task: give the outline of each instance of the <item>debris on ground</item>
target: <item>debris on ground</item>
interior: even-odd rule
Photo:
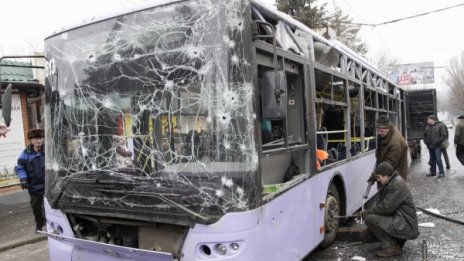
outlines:
[[[434,228],[435,226],[435,224],[430,222],[428,223],[419,223],[418,225],[421,227],[427,227]]]
[[[424,209],[426,210],[433,213],[440,215],[441,215],[441,212],[437,209],[431,208],[427,208],[429,209]]]

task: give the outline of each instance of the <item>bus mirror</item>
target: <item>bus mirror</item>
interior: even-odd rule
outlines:
[[[12,86],[13,85],[9,84],[6,89],[4,93],[1,98],[2,116],[5,123],[8,127],[10,126],[11,118],[11,113],[12,93]]]
[[[273,120],[280,120],[286,118],[287,106],[287,85],[286,76],[284,71],[268,71],[264,73],[263,85],[262,102],[262,110],[264,119]]]

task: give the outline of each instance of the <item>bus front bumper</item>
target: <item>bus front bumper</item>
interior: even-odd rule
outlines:
[[[174,257],[170,253],[158,252],[132,248],[114,245],[68,237],[45,232],[38,232],[47,236],[48,238],[50,252],[55,252],[52,256],[52,260],[88,260],[111,261],[118,260],[159,261],[175,261]]]

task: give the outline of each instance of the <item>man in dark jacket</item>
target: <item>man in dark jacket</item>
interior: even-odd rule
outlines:
[[[449,134],[448,129],[445,123],[438,121],[437,124],[442,125],[440,128],[445,130],[445,138],[440,145],[441,151],[446,165],[446,169],[450,170],[450,166],[449,157],[447,152],[447,148],[449,144],[448,137],[449,139]]]
[[[30,197],[30,202],[33,212],[36,224],[36,231],[41,231],[43,226],[45,225],[44,209],[43,201],[45,186],[45,156],[43,142],[44,134],[44,130],[40,129],[31,129],[28,135],[31,144],[20,154],[17,165],[17,175],[19,176],[22,188],[28,190]]]
[[[441,149],[441,144],[445,141],[447,132],[445,124],[439,124],[438,118],[434,114],[427,117],[427,124],[424,134],[424,141],[429,151],[430,158],[429,162],[430,166],[430,173],[426,176],[436,176],[436,167],[438,164],[439,178],[445,177],[443,163],[441,159],[442,154]]]
[[[459,117],[458,115],[458,122],[455,129],[455,133],[454,142],[456,149],[456,156],[463,166],[464,164],[464,115],[460,115]]]
[[[367,230],[363,231],[360,235],[361,240],[368,243],[377,241],[381,241],[381,248],[375,255],[383,257],[393,256],[401,254],[401,249],[406,240],[418,238],[419,232],[415,206],[411,193],[407,184],[393,168],[388,162],[382,162],[377,167],[373,175],[376,177],[377,182],[381,184],[376,201],[373,207],[363,211],[361,215],[365,220]]]
[[[382,115],[377,119],[376,123],[378,143],[376,150],[376,166],[380,163],[384,161],[390,163],[393,167],[400,175],[405,181],[409,172],[408,160],[407,156],[408,150],[408,146],[403,136],[395,127],[386,115]]]

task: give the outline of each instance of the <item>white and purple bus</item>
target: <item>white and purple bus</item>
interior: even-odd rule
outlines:
[[[57,32],[45,40],[46,72],[45,98],[46,160],[46,196],[45,205],[50,256],[52,260],[279,260],[300,260],[319,245],[326,246],[334,241],[339,223],[337,216],[352,214],[361,207],[367,180],[375,164],[375,118],[386,114],[402,131],[405,124],[401,91],[361,57],[335,40],[327,40],[295,20],[256,1],[240,0],[161,0]],[[320,151],[328,152],[328,159],[316,159]]]

